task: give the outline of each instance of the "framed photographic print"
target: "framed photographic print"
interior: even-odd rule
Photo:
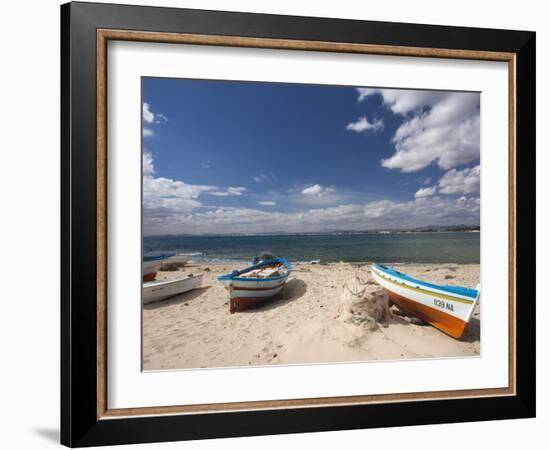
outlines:
[[[535,33],[530,32],[69,2],[61,7],[62,110],[62,380],[62,444],[84,446],[533,417],[535,413],[535,177]]]

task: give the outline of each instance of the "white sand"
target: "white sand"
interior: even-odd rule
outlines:
[[[240,267],[213,264],[184,268],[177,272],[161,272],[157,279],[178,277],[186,273],[204,273],[203,288],[163,301],[143,306],[143,341],[144,369],[162,369],[259,365],[438,357],[471,356],[479,355],[480,347],[479,333],[480,317],[478,305],[466,334],[461,340],[456,340],[430,326],[413,325],[403,318],[393,314],[389,327],[372,331],[367,328],[339,321],[338,306],[344,283],[356,275],[365,280],[372,280],[368,266],[357,267],[349,264],[311,265],[296,266],[284,289],[277,299],[259,308],[233,314],[229,314],[228,293],[215,277]],[[436,283],[475,287],[479,281],[479,265],[446,265],[401,265],[400,270],[414,277]],[[372,282],[368,289],[373,292],[380,290],[379,286]]]

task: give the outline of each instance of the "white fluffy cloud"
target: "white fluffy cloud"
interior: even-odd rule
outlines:
[[[302,194],[307,195],[319,195],[322,193],[323,189],[319,184],[315,184],[315,185],[310,186],[302,190]]]
[[[478,164],[477,166],[460,170],[452,169],[444,174],[439,181],[439,191],[444,194],[470,194],[479,192],[480,184],[480,167]]]
[[[195,185],[164,177],[156,177],[154,163],[151,153],[145,150],[143,154],[143,207],[144,227],[147,233],[156,233],[168,227],[180,226],[192,220],[194,210],[203,206],[199,199],[200,195],[215,195],[219,196],[242,195],[247,189],[240,187],[221,188],[217,186],[205,185]]]
[[[304,195],[311,196],[322,197],[335,191],[335,189],[331,187],[324,187],[318,184],[317,184],[310,186],[303,189],[301,193]]]
[[[393,112],[404,116],[405,120],[398,128],[392,140],[396,150],[392,156],[381,161],[382,166],[392,169],[399,169],[403,172],[414,172],[424,168],[435,161],[441,169],[447,170],[479,159],[480,133],[479,95],[475,93],[382,89],[358,88],[358,100],[362,101],[372,95],[381,95],[384,104]]]
[[[150,124],[157,124],[167,122],[167,118],[164,114],[160,113],[153,113],[150,108],[150,106],[147,102],[143,102],[142,111],[143,122]]]
[[[264,211],[252,208],[219,208],[178,217],[176,221],[167,220],[163,225],[157,224],[156,233],[248,233],[282,231],[295,232],[338,230],[361,230],[391,228],[410,228],[431,225],[454,225],[458,223],[473,225],[479,225],[479,199],[463,197],[459,199],[435,196],[430,198],[419,198],[409,202],[377,201],[364,204],[352,204],[323,208],[314,208],[296,212],[282,212]]]
[[[346,127],[347,130],[353,131],[357,133],[365,133],[372,132],[376,133],[376,132],[384,129],[384,123],[383,119],[375,119],[371,122],[365,117],[361,117],[355,122],[349,123]]]
[[[157,178],[150,174],[146,175],[144,171],[143,182],[143,208],[144,228],[146,232],[165,228],[167,224],[177,224],[190,218],[194,209],[200,207],[201,203],[197,198],[204,193],[217,188],[213,186],[191,185],[184,182],[162,177]]]
[[[150,105],[146,102],[144,102],[142,108],[143,121],[146,123],[154,123],[155,119],[154,113],[150,111]]]
[[[143,127],[143,137],[150,137],[154,136],[154,131],[152,129],[145,127]]]
[[[188,205],[192,207],[200,206],[200,203],[194,200],[201,194],[218,188],[214,186],[202,185],[196,185],[188,184],[184,182],[168,178],[160,177],[144,176],[143,182],[144,200],[144,204],[153,206],[153,202],[158,202],[163,205],[177,205],[185,207]]]
[[[450,94],[444,91],[431,91],[407,89],[391,89],[369,88],[357,88],[358,94],[358,101],[361,102],[370,96],[378,94],[382,96],[384,104],[390,108],[396,114],[400,114],[404,115],[408,113],[434,104],[439,102]]]
[[[228,187],[227,189],[223,190],[218,190],[211,192],[209,192],[210,195],[217,196],[241,196],[247,189],[244,187]]]
[[[430,225],[454,225],[458,223],[472,224],[479,225],[479,198],[467,198],[463,201],[458,200],[451,197],[443,197],[436,196],[432,197],[423,197],[407,202],[401,202],[383,201],[373,202],[367,205],[367,216],[373,219],[377,219],[379,224],[388,224],[385,226],[404,227],[402,228]]]
[[[155,169],[152,154],[146,150],[143,154],[142,162],[143,174],[143,195],[144,217],[147,218],[154,217],[158,214],[166,214],[169,216],[173,214],[187,214],[191,213],[192,209],[201,205],[197,199],[201,194],[209,192],[216,191],[219,187],[204,185],[194,185],[185,183],[181,181],[155,176]]]
[[[432,197],[438,193],[443,194],[469,194],[478,193],[480,189],[480,166],[478,165],[473,167],[460,170],[454,169],[449,170],[441,177],[436,185],[429,187],[418,189],[414,195],[415,199],[426,197]],[[463,196],[459,201],[465,201],[466,197]]]
[[[145,150],[143,157],[143,197],[144,233],[148,235],[155,234],[184,233],[198,234],[207,233],[249,233],[283,231],[296,232],[339,230],[362,230],[388,228],[404,228],[431,225],[479,224],[479,198],[435,195],[436,185],[425,189],[434,189],[433,196],[417,195],[414,200],[403,202],[385,200],[361,203],[357,201],[337,206],[320,206],[318,202],[325,203],[326,199],[336,195],[333,188],[314,184],[296,193],[305,199],[299,210],[287,212],[257,209],[252,207],[217,207],[205,206],[201,201],[202,196],[240,196],[247,191],[244,187],[225,187],[189,184],[182,181],[156,176],[154,162],[151,154]],[[458,178],[463,179],[461,192],[471,193],[471,187],[468,181],[479,169],[474,168],[461,171],[450,171],[444,186],[439,185],[441,190],[459,185]],[[275,206],[280,202],[266,200],[257,202],[262,206]],[[460,192],[455,187],[453,192]]]
[[[426,197],[430,197],[435,195],[437,191],[437,187],[435,186],[431,186],[433,187],[422,188],[417,191],[416,190],[415,196],[414,194],[415,199]]]
[[[262,173],[258,175],[253,177],[253,180],[258,183],[262,183],[267,180],[268,176]]]
[[[153,160],[151,153],[146,150],[145,149],[142,156],[142,160],[143,176],[152,176],[155,172]]]

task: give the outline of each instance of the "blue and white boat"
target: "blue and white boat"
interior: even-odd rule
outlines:
[[[415,279],[403,273],[380,264],[372,264],[371,271],[374,279],[385,291],[390,299],[405,310],[419,317],[449,335],[458,339],[464,334],[480,296],[479,284],[475,289],[457,286],[438,285]]]
[[[251,306],[261,304],[270,300],[282,290],[293,268],[286,259],[281,257],[277,257],[264,260],[259,262],[239,271],[233,271],[229,274],[218,277],[218,279],[230,293],[230,312],[232,313],[246,309]]]

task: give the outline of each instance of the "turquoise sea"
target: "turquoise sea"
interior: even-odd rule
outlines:
[[[199,253],[194,259],[214,262],[249,261],[264,250],[284,257],[291,261],[299,261],[320,260],[327,263],[334,262],[427,263],[480,263],[480,232],[426,232],[419,233],[365,234],[331,234],[228,236],[170,236],[144,237],[143,242],[144,255],[172,252],[185,253]]]

